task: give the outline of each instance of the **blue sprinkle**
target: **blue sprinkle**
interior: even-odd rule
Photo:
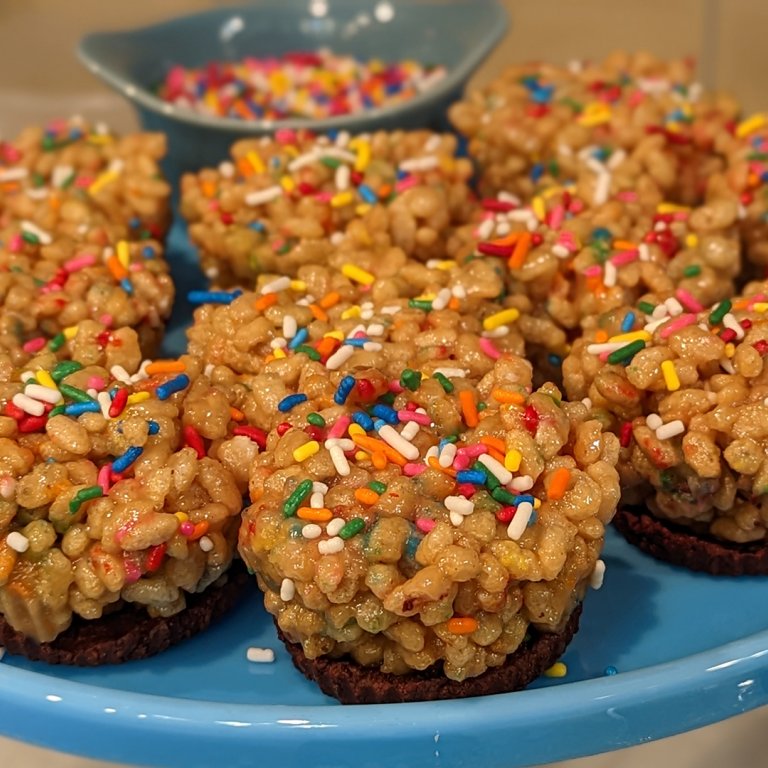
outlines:
[[[486,482],[486,477],[484,472],[476,470],[462,470],[457,472],[456,479],[458,483],[468,483],[478,485],[482,485]]]
[[[377,432],[387,425],[387,422],[380,418],[375,420],[374,419],[373,424],[374,428]]]
[[[372,431],[374,428],[374,422],[365,412],[361,411],[357,411],[351,415],[352,420],[363,428],[367,431]]]
[[[230,292],[193,290],[187,293],[188,301],[193,304],[200,304],[207,303],[228,305],[232,303],[237,297],[241,295],[242,291],[238,290]]]
[[[132,295],[133,293],[133,287],[131,282],[129,278],[124,278],[120,280],[120,285],[127,294]]]
[[[540,163],[535,163],[531,169],[530,174],[531,180],[536,183],[542,176],[544,174],[545,168],[544,164],[539,162]]]
[[[399,419],[395,410],[386,404],[378,403],[371,408],[372,415],[377,416],[385,422],[392,425],[399,423]]]
[[[287,413],[296,406],[308,400],[307,394],[302,393],[298,393],[287,396],[280,401],[278,405],[278,410],[283,413]]]
[[[552,366],[558,367],[562,365],[562,359],[559,355],[553,354],[548,355],[548,361]]]
[[[532,512],[527,524],[527,528],[532,526],[537,522],[538,518],[538,513],[536,509],[535,508]]]
[[[148,420],[147,425],[148,423],[148,435],[155,435],[159,433],[160,429],[159,425],[156,421],[152,420]]]
[[[360,184],[357,189],[359,194],[365,203],[374,204],[378,202],[378,198],[374,190],[369,186],[365,184]]]
[[[406,172],[408,171],[398,170],[396,174],[396,177],[398,181],[402,180],[408,177],[410,173]]]
[[[605,240],[611,240],[613,237],[612,232],[608,229],[604,227],[600,227],[593,230],[591,234],[591,238],[596,240],[600,239]]]
[[[250,229],[259,232],[265,232],[265,226],[262,222],[257,220],[252,222],[248,225]]]
[[[554,90],[554,86],[542,86],[540,85],[531,90],[530,98],[535,103],[542,104],[546,104],[550,102]]]
[[[608,665],[604,670],[604,675],[608,676],[612,676],[617,675],[618,671],[616,667],[612,665]]]
[[[622,332],[627,332],[631,331],[635,321],[636,316],[633,311],[629,311],[624,318],[622,322],[621,327]]]
[[[334,402],[339,405],[343,405],[346,401],[356,384],[356,379],[352,376],[347,375],[343,378],[339,384],[334,396]]]
[[[364,344],[368,343],[369,339],[367,338],[346,338],[343,343],[350,346],[362,348]]]
[[[528,502],[533,505],[534,501],[534,497],[531,495],[516,495],[513,502],[513,505],[516,506],[523,502]]]
[[[114,460],[112,466],[112,471],[116,473],[120,473],[126,470],[143,452],[143,448],[139,446],[132,446],[126,450],[124,454]]]
[[[78,416],[84,413],[91,412],[101,412],[100,405],[96,402],[84,402],[82,403],[73,403],[66,406],[65,405],[64,414],[68,416]]]
[[[168,399],[171,395],[184,389],[190,385],[190,378],[185,374],[180,374],[180,375],[172,379],[157,387],[155,391],[158,399],[163,400]]]
[[[148,259],[154,259],[156,256],[156,252],[154,248],[150,245],[145,245],[142,249],[141,254],[143,258]]]
[[[406,541],[405,550],[405,555],[407,559],[412,561],[415,559],[416,553],[421,542],[422,538],[417,529],[416,531],[412,525],[412,529]]]
[[[446,445],[450,444],[454,441],[449,440],[445,438],[441,438],[439,442],[438,447],[439,451],[442,452],[442,451]]]
[[[305,327],[301,327],[303,328],[298,329],[296,333],[293,338],[289,341],[288,346],[291,349],[295,349],[303,344],[307,340],[309,336],[309,330]]]
[[[136,229],[140,227],[142,222],[140,218],[139,218],[135,216],[129,220],[128,226],[132,229]]]

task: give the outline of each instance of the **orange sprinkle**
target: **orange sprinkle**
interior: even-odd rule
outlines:
[[[324,309],[328,309],[338,304],[341,299],[340,293],[334,291],[329,293],[322,297],[318,303],[320,307]]]
[[[448,303],[448,308],[455,311],[459,310],[460,306],[460,300],[456,296],[451,296]]]
[[[232,102],[231,106],[238,114],[241,118],[246,120],[250,120],[254,119],[254,115],[245,103],[238,99]]]
[[[428,459],[428,463],[430,467],[450,476],[456,478],[456,471],[449,467],[445,467],[441,466],[437,458],[431,455]]]
[[[193,541],[198,539],[205,535],[208,531],[209,527],[209,523],[207,519],[195,524],[192,534],[187,539]]]
[[[625,240],[615,240],[612,245],[613,249],[620,250],[633,250],[638,247],[636,244]]]
[[[375,469],[381,470],[386,468],[388,462],[386,454],[382,451],[376,451],[372,454],[371,459]]]
[[[158,374],[173,373],[180,373],[186,371],[186,366],[184,362],[171,360],[158,360],[147,365],[145,370],[148,375],[151,376]]]
[[[313,315],[315,319],[324,322],[328,322],[328,315],[321,307],[316,304],[310,304],[309,308]]]
[[[530,232],[526,231],[521,234],[509,259],[509,269],[519,269],[523,264],[530,248],[532,239],[532,236]]]
[[[586,278],[586,283],[588,288],[592,293],[597,294],[602,293],[605,287],[601,276],[591,276]]]
[[[212,198],[216,195],[217,189],[217,185],[215,181],[208,179],[204,179],[200,181],[201,190],[204,196],[208,198]]]
[[[386,443],[384,441],[364,435],[355,435],[351,437],[355,443],[372,454],[381,453],[389,460],[401,466],[405,465],[408,461],[402,455]]]
[[[303,520],[315,522],[327,522],[331,520],[333,516],[333,514],[330,509],[324,508],[300,507],[297,511],[297,517]]]
[[[106,263],[107,267],[114,278],[119,281],[128,277],[128,272],[120,262],[116,255],[113,254],[107,258]]]
[[[557,500],[563,497],[567,489],[568,484],[570,480],[571,474],[569,469],[564,467],[560,467],[552,473],[547,489],[547,495],[550,500]]]
[[[491,241],[490,240],[491,244],[503,247],[506,246],[515,245],[518,241],[523,233],[520,231],[515,231],[517,232],[512,232],[505,236]]]
[[[241,411],[233,406],[230,406],[230,416],[233,421],[240,422],[245,419],[245,414]]]
[[[498,403],[513,404],[521,404],[525,402],[525,396],[520,393],[507,390],[495,389],[491,391],[491,395]]]
[[[340,343],[338,340],[331,337],[324,337],[319,340],[315,346],[315,348],[322,358],[326,358],[332,354]]]
[[[236,166],[239,173],[244,177],[251,177],[254,173],[254,169],[251,163],[244,157],[239,157],[236,161]]]
[[[356,489],[354,493],[355,498],[362,503],[370,506],[376,503],[379,498],[379,494],[378,494],[370,488],[362,487]]]
[[[263,311],[277,303],[278,295],[275,293],[268,293],[263,295],[258,299],[254,303],[254,308],[258,311]]]
[[[603,329],[598,329],[595,333],[595,343],[602,343],[607,342],[609,336],[607,332]]]
[[[732,310],[740,310],[748,308],[752,300],[748,298],[744,298],[742,299],[732,300]]]
[[[54,211],[58,211],[61,205],[61,198],[55,194],[51,194],[48,199],[49,207]]]
[[[473,393],[467,390],[464,390],[459,393],[459,399],[464,420],[467,426],[471,428],[475,427],[479,423],[477,405]]]
[[[478,624],[477,620],[471,617],[454,617],[448,620],[447,626],[448,631],[454,634],[470,634],[478,628]]]
[[[377,193],[380,200],[388,198],[391,194],[393,190],[392,185],[388,184],[382,184],[379,188]]]

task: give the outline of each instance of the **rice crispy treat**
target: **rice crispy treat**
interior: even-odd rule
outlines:
[[[182,177],[181,213],[189,223],[189,237],[199,249],[203,270],[215,286],[252,286],[257,274],[264,272],[294,275],[300,265],[325,262],[335,250],[345,251],[352,262],[358,249],[397,246],[409,256],[422,260],[450,257],[452,224],[469,220],[472,195],[467,183],[472,171],[469,159],[457,157],[457,138],[424,131],[380,132],[352,137],[342,132],[333,140],[303,132],[278,131],[275,138],[239,141],[231,148],[232,161]]]
[[[571,399],[585,398],[594,415],[619,436],[622,447],[619,466],[625,503],[646,505],[653,517],[701,539],[749,549],[750,543],[765,545],[768,535],[768,507],[764,502],[768,479],[768,464],[765,460],[768,430],[768,382],[762,358],[768,349],[767,284],[751,284],[744,295],[722,301],[703,313],[690,313],[669,302],[617,311],[601,319],[601,326],[577,341],[563,366],[565,389]],[[635,318],[629,331],[623,323],[628,314]]]
[[[257,450],[251,440],[231,434],[231,408],[223,393],[211,385],[199,362],[186,355],[177,361],[145,362],[134,374],[115,363],[108,369],[104,360],[84,365],[76,360],[57,361],[50,355],[45,364],[0,382],[0,622],[3,635],[28,640],[19,652],[42,648],[64,634],[73,622],[96,621],[132,606],[145,616],[167,618],[183,611],[189,599],[220,581],[232,563],[247,477],[243,471]],[[104,663],[98,657],[81,663]]]
[[[504,356],[476,383],[466,378],[409,378],[404,384],[374,369],[330,375],[330,389],[289,409],[285,424],[270,433],[266,448],[254,462],[250,485],[252,504],[245,512],[238,547],[243,558],[256,573],[279,630],[290,644],[300,644],[305,659],[346,659],[390,676],[422,677],[419,671],[466,682],[502,665],[532,634],[561,632],[592,580],[597,587],[604,567],[599,558],[605,526],[612,517],[619,492],[616,470],[618,440],[588,418],[585,405],[564,403],[553,385],[531,392],[531,365],[520,357]],[[408,698],[417,699],[432,695],[416,683]],[[322,423],[313,438],[303,427]]]
[[[449,110],[454,127],[469,140],[469,153],[478,164],[480,192],[490,196],[504,189],[530,199],[539,188],[573,180],[587,201],[598,203],[605,194],[632,193],[643,199],[657,196],[691,205],[703,199],[707,176],[725,165],[713,150],[714,139],[721,127],[738,114],[738,106],[728,98],[702,93],[690,61],[661,61],[647,54],[616,53],[598,64],[575,62],[566,68],[538,62],[509,68],[484,89],[469,94]]]

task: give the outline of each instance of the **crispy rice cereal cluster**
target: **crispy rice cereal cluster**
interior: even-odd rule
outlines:
[[[768,284],[750,284],[743,296],[722,301],[702,313],[687,312],[673,301],[617,311],[601,319],[600,326],[577,341],[563,368],[566,391],[572,399],[586,398],[593,414],[619,435],[622,447],[619,469],[626,501],[646,503],[657,516],[725,541],[741,543],[768,540],[768,510],[764,501],[768,481],[767,442],[768,394],[764,357],[768,349]],[[627,314],[634,317],[630,332],[621,332]]]
[[[199,250],[203,270],[214,284],[224,287],[238,284],[250,287],[261,271],[292,275],[301,264],[322,263],[337,249],[353,260],[358,249],[397,247],[416,259],[445,258],[452,253],[452,226],[469,220],[471,195],[467,182],[472,170],[468,159],[456,157],[456,137],[423,131],[378,133],[351,138],[343,132],[333,141],[304,132],[279,131],[274,139],[239,141],[232,147],[232,161],[182,178],[181,212],[188,221],[190,237]]]
[[[690,204],[702,199],[708,175],[725,167],[722,159],[713,152],[714,140],[739,110],[731,100],[706,94],[695,80],[691,62],[660,61],[648,55],[618,53],[597,64],[575,63],[566,68],[540,63],[511,67],[484,89],[475,91],[452,107],[449,114],[456,128],[469,139],[469,152],[479,166],[481,192],[489,195],[505,189],[529,199],[538,190],[570,179],[576,182],[580,196],[596,204],[607,194],[627,193],[654,202],[660,197]]]
[[[270,434],[266,449],[256,460],[250,486],[253,504],[245,513],[239,548],[243,557],[257,573],[267,607],[290,642],[300,643],[307,658],[351,656],[358,663],[398,675],[439,665],[448,678],[461,681],[498,666],[520,645],[530,628],[557,633],[581,599],[591,579],[598,584],[603,570],[599,557],[605,525],[610,521],[618,498],[617,440],[588,418],[585,405],[564,403],[553,385],[532,392],[530,363],[510,354],[474,383],[468,378],[405,376],[398,382],[376,369],[326,375],[309,399],[289,404],[283,425]]]
[[[152,353],[161,336],[165,319],[170,314],[174,290],[158,239],[163,237],[169,218],[170,187],[159,175],[158,162],[164,151],[165,139],[159,134],[138,134],[119,139],[101,128],[91,128],[77,120],[52,124],[46,129],[27,129],[13,142],[0,142],[0,370],[22,365],[45,350],[65,356],[73,339],[82,332],[94,337],[93,323],[98,323],[106,334],[126,326],[136,328],[146,355]]]
[[[117,363],[58,361],[51,355],[47,361],[38,360],[35,368],[0,384],[0,612],[13,628],[38,642],[49,642],[67,628],[75,615],[91,621],[125,603],[143,605],[151,616],[170,616],[185,609],[185,594],[202,591],[226,572],[233,558],[243,494],[248,484],[245,469],[257,449],[248,437],[232,435],[228,399],[201,374],[199,363],[186,355],[178,361],[146,363],[132,375]]]

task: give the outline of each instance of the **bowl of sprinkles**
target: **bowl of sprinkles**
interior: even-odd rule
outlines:
[[[445,127],[447,106],[458,98],[470,76],[491,51],[506,29],[507,16],[496,0],[459,0],[439,9],[428,0],[404,3],[393,0],[313,0],[297,3],[263,0],[246,6],[214,9],[134,30],[90,33],[79,43],[78,56],[89,69],[132,103],[144,128],[166,132],[170,140],[166,169],[170,176],[222,160],[236,138],[272,134],[282,129],[332,133],[344,130],[357,133],[378,129],[429,127]]]

